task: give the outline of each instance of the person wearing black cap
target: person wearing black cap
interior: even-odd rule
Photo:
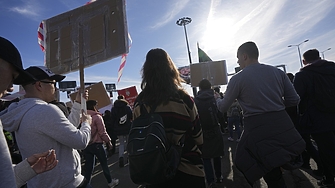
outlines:
[[[27,182],[26,181],[40,173],[50,170],[56,166],[58,162],[56,159],[55,151],[47,149],[48,151],[41,153],[32,155],[18,164],[13,168],[10,156],[6,142],[3,134],[0,134],[0,177],[0,187],[10,187],[8,188],[20,187]],[[11,42],[4,38],[0,36],[0,99],[5,92],[9,89],[13,87],[13,83],[17,83],[15,79],[20,75],[25,75],[27,76],[23,69],[20,53],[17,49]],[[2,128],[1,117],[0,120],[0,128],[2,133]],[[2,114],[5,112],[1,112],[1,116]]]
[[[15,131],[16,139],[21,153],[23,157],[48,149],[53,148],[57,151],[59,161],[58,166],[49,172],[35,177],[27,182],[28,187],[62,187],[87,187],[87,182],[81,174],[81,166],[80,157],[76,149],[85,149],[91,139],[91,129],[90,125],[92,121],[91,117],[83,112],[81,128],[77,129],[78,124],[73,124],[67,119],[62,111],[56,106],[48,102],[54,100],[55,87],[55,83],[63,80],[65,76],[55,74],[47,68],[43,66],[31,66],[24,71],[32,77],[23,75],[18,77],[16,81],[23,86],[26,92],[25,98],[17,103],[13,103],[7,110],[7,113],[2,117],[4,126],[9,131]]]

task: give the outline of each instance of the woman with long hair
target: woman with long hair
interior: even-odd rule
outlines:
[[[174,144],[178,144],[183,136],[185,135],[184,147],[183,147],[181,159],[177,172],[173,179],[167,181],[160,184],[146,186],[149,187],[182,187],[205,188],[205,183],[203,165],[201,157],[201,152],[199,148],[203,143],[203,139],[202,132],[196,107],[193,100],[182,87],[182,80],[176,67],[167,52],[162,49],[152,49],[147,53],[145,62],[142,68],[142,77],[141,88],[142,90],[135,102],[134,109],[134,120],[141,115],[140,104],[144,104],[144,106],[147,110],[149,112],[151,108],[155,108],[155,113],[158,113],[162,117],[166,133],[169,143]]]

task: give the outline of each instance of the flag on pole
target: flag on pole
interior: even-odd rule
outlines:
[[[123,72],[123,70],[125,66],[126,62],[126,58],[128,54],[123,54],[121,60],[121,62],[118,72],[117,84],[119,82]],[[129,50],[132,44],[132,40],[129,33],[128,34],[129,46]]]
[[[198,52],[199,62],[203,62],[212,61],[212,59],[201,49],[200,48],[198,43],[197,42]]]
[[[45,34],[44,25],[44,21],[42,21],[39,26],[38,29],[38,43],[42,51],[45,52],[45,41],[46,43],[45,38]]]
[[[97,0],[91,0],[84,5],[86,5],[96,1]]]

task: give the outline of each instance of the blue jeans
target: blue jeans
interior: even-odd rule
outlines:
[[[95,161],[95,156],[97,157],[99,161],[103,171],[105,177],[108,183],[111,183],[112,180],[109,168],[108,167],[106,154],[102,143],[94,143],[89,145],[84,149],[85,167],[85,173],[84,177],[90,182],[92,173],[93,173]]]
[[[209,185],[214,182],[214,176],[212,163],[212,159],[213,159],[214,165],[214,169],[216,178],[219,179],[221,176],[222,175],[221,170],[221,157],[217,157],[213,158],[209,158],[203,159],[204,167],[205,174],[207,183]]]
[[[117,136],[119,140],[120,145],[119,146],[119,158],[122,157],[124,157],[125,143],[126,142],[128,141],[128,135],[121,135]]]
[[[228,117],[228,128],[230,137],[233,138],[233,127],[235,124],[235,131],[236,131],[238,135],[238,139],[240,139],[241,135],[240,122],[241,124],[240,117],[238,116],[234,116],[232,117]]]

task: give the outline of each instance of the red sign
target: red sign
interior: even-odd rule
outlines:
[[[132,109],[134,104],[134,103],[138,95],[137,91],[135,86],[134,86],[120,90],[118,90],[118,95],[123,95],[128,102]]]

